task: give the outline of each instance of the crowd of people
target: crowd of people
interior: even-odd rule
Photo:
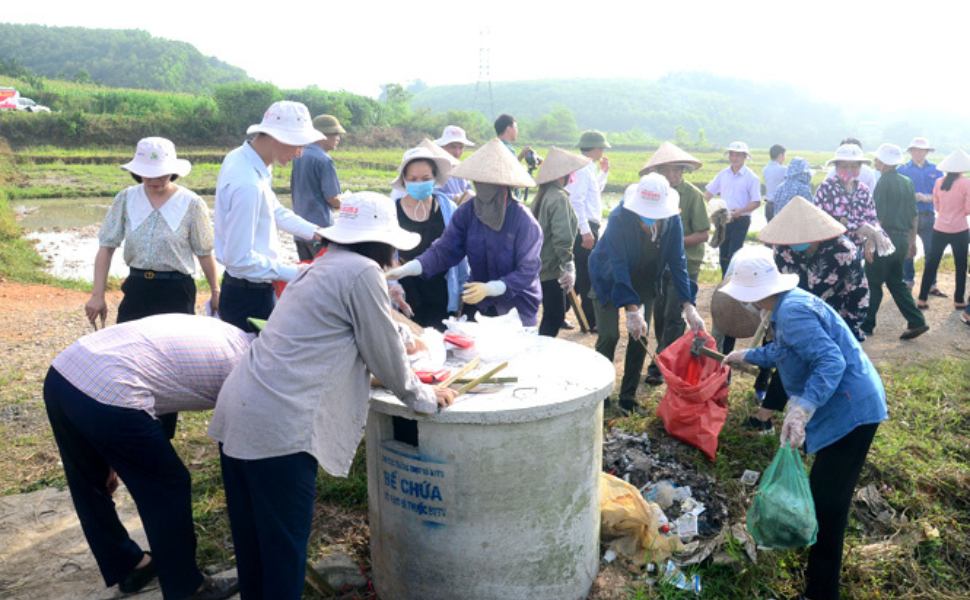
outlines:
[[[137,183],[118,194],[101,228],[92,297],[84,308],[92,323],[106,324],[105,284],[112,253],[122,242],[129,271],[115,325],[85,336],[56,358],[43,391],[75,506],[106,584],[133,593],[157,576],[166,600],[228,598],[301,598],[317,468],[345,477],[362,434],[372,373],[416,413],[431,413],[454,402],[453,390],[419,382],[406,358],[417,343],[393,317],[398,310],[422,326],[442,330],[448,317],[517,314],[523,325],[553,338],[566,326],[569,308],[586,318],[597,351],[612,362],[619,342],[626,339],[617,410],[636,411],[638,385],[664,383],[655,363],[645,368],[651,319],[659,353],[685,332],[708,327],[695,306],[706,245],[717,248],[725,295],[759,315],[769,329],[762,347],[734,352],[732,337],[720,335],[727,364],[751,363],[763,369],[754,386],[762,406],[745,426],[760,433],[772,432],[774,413],[786,410],[780,440],[818,455],[811,478],[821,532],[809,560],[806,599],[836,599],[849,500],[879,423],[887,417],[883,384],[859,343],[874,333],[884,283],[908,324],[900,338],[913,339],[929,330],[920,309],[941,292],[936,278],[943,250],[951,247],[957,267],[953,304],[970,326],[964,295],[967,267],[970,156],[958,149],[937,167],[925,160],[933,148],[919,137],[906,150],[884,143],[869,159],[856,139],[844,139],[827,165],[831,170],[812,193],[810,163],[773,145],[761,179],[747,164],[753,158],[745,142],[732,142],[724,153],[728,163],[703,190],[685,179],[702,161],[667,141],[654,152],[604,222],[603,194],[610,174],[607,137],[599,131],[583,132],[575,152],[552,147],[533,178],[521,161],[535,155],[529,146],[517,152],[518,123],[508,114],[495,120],[496,137],[478,145],[457,125],[405,152],[388,196],[372,192],[343,193],[332,154],[346,132],[333,115],[311,116],[303,104],[281,100],[270,107],[242,144],[226,156],[218,176],[213,217],[200,197],[174,182],[192,168],[165,138],[145,138],[125,166]],[[214,410],[208,434],[218,442],[238,569],[238,580],[203,576],[196,567],[189,474],[171,446],[179,410]],[[140,550],[118,519],[110,498],[120,476],[138,504],[152,552]],[[293,211],[282,205],[272,189],[272,168],[292,162]],[[209,281],[211,317],[195,316],[195,262]],[[768,225],[757,234],[764,246],[745,245],[753,212],[764,205]],[[278,230],[294,235],[301,263],[282,261]],[[927,258],[917,300],[912,294],[917,236]],[[519,191],[539,186],[529,207]],[[289,284],[278,301],[274,282]]]

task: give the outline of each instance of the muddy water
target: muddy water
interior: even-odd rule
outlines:
[[[28,231],[25,237],[35,241],[37,250],[47,262],[47,271],[55,276],[89,281],[93,280],[94,260],[99,248],[98,239],[99,228],[114,198],[100,198],[62,198],[29,200],[23,207],[15,207],[15,211],[23,214],[19,223]],[[297,252],[291,235],[280,232],[283,262],[297,262]],[[123,259],[123,248],[119,248],[114,254],[109,274],[118,277],[125,277],[129,270]],[[280,202],[291,208],[291,196],[279,195]],[[202,196],[212,210],[214,198]],[[197,268],[197,277],[202,278],[201,270]]]

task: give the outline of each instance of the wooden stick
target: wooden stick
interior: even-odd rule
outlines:
[[[581,306],[581,302],[574,289],[571,289],[567,295],[573,308],[579,322],[582,333],[590,333],[590,328],[588,322]]]
[[[467,392],[480,384],[508,366],[508,362],[506,361],[496,367],[485,374],[460,387],[457,391],[457,397]]]
[[[511,377],[496,377],[490,378],[480,383],[483,384],[495,384],[518,383],[518,377],[513,376]],[[455,379],[454,383],[463,384],[473,381],[473,378],[460,378],[456,380]]]
[[[752,349],[760,346],[766,333],[773,312],[769,310],[762,321],[761,321],[750,346]]]
[[[438,385],[441,387],[447,387],[464,375],[468,373],[479,365],[480,361],[479,357],[476,357],[470,361],[458,371]]]

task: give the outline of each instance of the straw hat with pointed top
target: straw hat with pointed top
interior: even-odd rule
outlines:
[[[454,168],[461,164],[461,161],[455,158],[441,147],[427,138],[424,138],[417,146],[430,150],[433,155],[448,160],[452,168]]]
[[[525,168],[498,138],[494,138],[464,160],[451,174],[453,177],[465,179],[476,182],[520,188],[525,187],[534,187],[536,184]]]
[[[689,173],[702,167],[702,162],[670,142],[665,141],[655,152],[643,168],[637,173],[641,177],[651,172],[661,165],[672,164],[683,164]]]
[[[536,184],[541,185],[562,178],[582,168],[591,162],[590,158],[582,155],[578,155],[556,147],[552,147],[541,165],[535,178]]]
[[[784,245],[803,244],[830,240],[838,237],[846,232],[846,227],[811,202],[800,196],[795,196],[758,234],[759,241],[769,244]]]
[[[948,173],[962,173],[970,171],[970,155],[961,149],[957,149],[939,163],[938,168],[940,171]]]

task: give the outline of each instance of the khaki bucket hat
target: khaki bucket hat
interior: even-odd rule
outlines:
[[[653,171],[661,165],[678,164],[684,165],[689,173],[704,166],[702,162],[670,142],[665,141],[655,152],[643,168],[637,173],[641,177]]]
[[[537,184],[525,168],[498,138],[494,138],[464,160],[451,174],[452,177],[465,179],[476,182],[520,188],[533,187]]]
[[[577,147],[582,148],[604,148],[608,149],[612,147],[608,142],[604,133],[596,130],[588,130],[583,133]]]
[[[319,115],[312,120],[313,128],[327,135],[335,134],[336,135],[348,133],[341,125],[338,119],[332,115]]]
[[[562,178],[586,166],[591,162],[590,158],[570,152],[557,147],[552,147],[541,165],[535,178],[537,184],[540,185]]]
[[[758,236],[759,241],[767,244],[784,245],[803,244],[830,240],[838,237],[846,232],[846,227],[817,206],[800,196],[795,196],[764,228],[759,231]]]

